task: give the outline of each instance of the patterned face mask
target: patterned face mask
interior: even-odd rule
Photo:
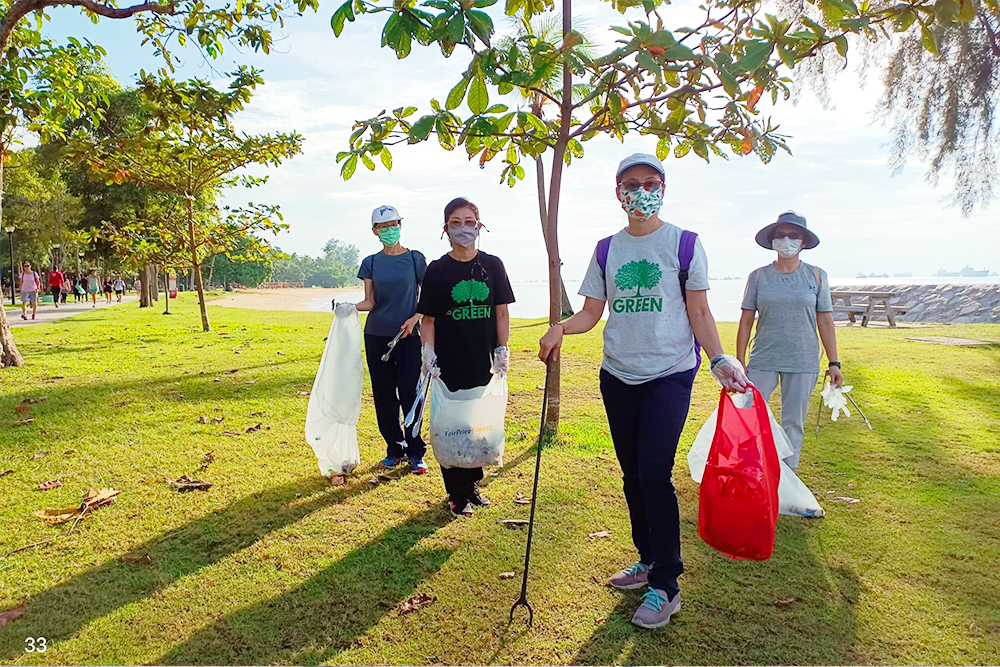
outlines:
[[[623,186],[619,186],[619,192],[622,207],[630,217],[640,221],[649,219],[659,211],[663,202],[663,194],[662,187],[649,191],[642,187],[632,190],[625,190]]]

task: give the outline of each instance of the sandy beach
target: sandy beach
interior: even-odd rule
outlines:
[[[226,307],[275,311],[316,311],[331,312],[330,303],[337,295],[353,295],[351,299],[360,300],[363,296],[360,286],[343,288],[293,288],[250,290],[230,293],[223,297],[209,302],[213,305]]]

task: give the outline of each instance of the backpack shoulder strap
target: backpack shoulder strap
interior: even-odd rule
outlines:
[[[678,249],[679,271],[679,279],[682,297],[686,304],[686,284],[691,262],[692,262],[697,234],[688,230],[682,230],[682,233]]]
[[[596,248],[596,256],[598,265],[602,272],[602,273],[606,272],[606,266],[612,237],[608,236],[598,241]]]

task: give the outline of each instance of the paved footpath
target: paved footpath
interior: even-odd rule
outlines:
[[[22,320],[20,308],[16,310],[6,309],[6,316],[12,328],[56,321],[79,314],[94,311],[95,309],[90,302],[84,303],[74,303],[70,301],[55,308],[53,304],[40,304],[34,321],[31,317],[31,309],[29,304],[27,311],[28,320]],[[113,298],[111,304],[106,303],[103,295],[98,298],[96,309],[101,309],[128,303],[137,303],[138,297],[133,294],[126,294],[120,304]]]

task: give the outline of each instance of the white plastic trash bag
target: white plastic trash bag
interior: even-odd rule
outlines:
[[[360,321],[357,311],[351,304],[343,304],[337,307],[309,398],[305,426],[305,438],[317,455],[320,472],[327,477],[350,473],[360,462],[357,434],[357,423],[360,415],[363,374],[361,345],[362,335]]]
[[[430,393],[430,438],[435,458],[442,467],[476,468],[488,465],[502,465],[504,449],[504,422],[508,396],[508,384],[504,374],[496,374],[486,386],[450,392],[441,379],[432,379]]]
[[[778,490],[779,506],[779,513],[792,516],[820,517],[824,515],[824,511],[819,505],[811,491],[782,460],[780,464],[780,477]],[[718,410],[716,409],[698,432],[687,456],[690,473],[693,480],[700,484],[714,437],[716,428]],[[774,417],[769,407],[766,405],[776,450],[779,460],[791,456],[793,451],[785,433]],[[743,394],[732,394],[733,404],[738,408],[746,409],[752,407],[753,397],[751,391]]]

